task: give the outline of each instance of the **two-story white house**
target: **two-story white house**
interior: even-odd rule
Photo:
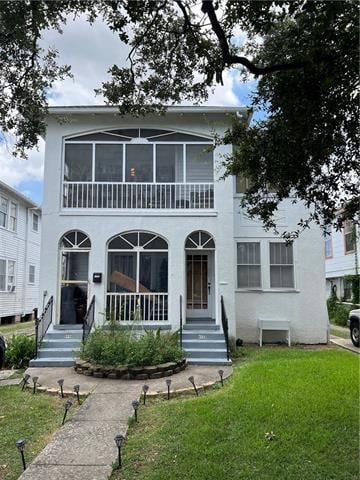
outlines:
[[[49,109],[46,138],[41,271],[41,290],[53,297],[53,324],[69,331],[81,327],[89,305],[93,309],[96,325],[103,324],[105,311],[123,325],[139,322],[146,327],[179,330],[182,320],[185,338],[183,344],[193,362],[226,361],[222,323],[222,298],[229,324],[229,334],[246,342],[258,342],[258,320],[262,317],[286,319],[291,322],[291,337],[294,342],[323,343],[327,341],[327,315],[325,306],[324,253],[319,229],[313,227],[288,247],[284,241],[263,229],[261,223],[249,219],[239,205],[244,183],[231,177],[221,180],[223,155],[231,152],[231,146],[213,146],[214,133],[222,134],[236,115],[247,123],[250,117],[248,109],[228,107],[169,107],[165,115],[152,114],[141,118],[120,117],[114,107],[89,106],[85,107],[53,107]],[[303,211],[302,206],[292,206],[289,200],[278,212],[279,229],[291,229]],[[34,365],[56,365],[58,360],[49,343]],[[283,340],[281,331],[271,336],[265,338]]]
[[[35,203],[0,180],[0,323],[9,323],[28,320],[32,317],[34,308],[39,308],[39,278],[40,256],[41,226],[41,210]]]
[[[352,282],[346,277],[349,276],[359,274],[360,248],[360,237],[359,226],[347,220],[342,230],[333,230],[329,231],[325,238],[326,277],[326,284],[327,296],[334,292],[340,300],[348,301],[352,301]]]

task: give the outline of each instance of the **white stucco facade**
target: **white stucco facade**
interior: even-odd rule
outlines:
[[[187,209],[177,208],[168,209],[124,208],[64,208],[62,201],[62,183],[64,167],[64,139],[77,135],[114,129],[147,128],[179,132],[201,136],[212,137],[215,131],[221,134],[228,126],[236,109],[228,108],[171,108],[165,116],[151,115],[144,118],[122,118],[116,114],[116,109],[101,107],[75,108],[50,108],[46,141],[42,241],[40,295],[47,291],[47,297],[54,296],[55,322],[60,322],[60,256],[59,243],[64,234],[75,229],[84,233],[90,238],[88,278],[88,301],[95,295],[95,316],[97,324],[102,324],[106,307],[108,256],[107,247],[109,240],[122,233],[132,231],[151,232],[165,238],[168,244],[168,322],[169,328],[178,329],[180,320],[180,295],[183,300],[184,322],[186,315],[186,256],[185,243],[189,234],[199,230],[209,233],[215,242],[215,250],[210,252],[213,260],[213,276],[208,287],[212,300],[212,310],[209,315],[220,324],[220,298],[223,296],[229,323],[230,335],[248,342],[256,342],[258,338],[257,320],[260,315],[285,317],[292,322],[292,341],[304,343],[322,343],[327,341],[327,315],[325,305],[325,275],[323,245],[320,232],[316,227],[303,234],[294,244],[294,288],[270,288],[267,253],[268,242],[276,237],[264,231],[258,223],[249,221],[240,210],[238,197],[235,193],[235,181],[230,176],[221,181],[223,155],[230,152],[230,146],[216,147],[214,151],[214,205],[210,208]],[[251,241],[261,242],[261,275],[262,283],[259,289],[239,289],[237,285],[237,241]],[[282,229],[291,228],[302,208],[291,206],[290,202],[284,204],[281,221]],[[103,274],[101,283],[93,283],[94,272]],[[245,121],[248,113],[240,109]]]

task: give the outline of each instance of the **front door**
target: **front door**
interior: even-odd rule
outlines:
[[[62,251],[61,256],[61,271],[60,294],[60,324],[82,324],[87,311],[88,283],[88,252],[70,251]]]
[[[210,253],[187,253],[186,258],[187,293],[187,318],[206,317],[212,317],[212,291],[213,287],[212,283],[212,258]]]

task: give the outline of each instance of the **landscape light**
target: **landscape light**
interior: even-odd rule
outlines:
[[[192,384],[195,391],[197,397],[199,395],[198,392],[198,391],[195,384],[194,377],[192,376],[191,375],[188,379],[188,381]]]
[[[69,411],[72,405],[72,404],[71,400],[67,400],[64,404],[65,411],[64,414],[63,418],[62,425],[64,425],[68,411]]]
[[[24,454],[25,448],[25,440],[20,440],[16,441],[16,446],[21,455],[23,467],[23,470],[27,469],[26,468],[25,458]]]
[[[170,393],[171,379],[166,379],[167,391],[167,399],[170,400]]]
[[[121,452],[121,448],[125,439],[123,435],[119,434],[115,436],[114,440],[118,449],[118,468],[120,469],[122,466]]]
[[[80,406],[80,397],[79,395],[80,385],[74,385],[74,387],[73,388],[75,393],[76,393],[78,403]]]
[[[26,386],[29,382],[27,381],[30,379],[30,375],[28,374],[24,374],[22,382],[22,391],[24,390]]]
[[[36,390],[36,386],[38,379],[38,377],[37,376],[33,376],[32,378],[33,384],[33,394],[35,394]]]
[[[65,379],[59,379],[57,382],[60,388],[61,393],[61,397],[64,398],[63,388],[64,380]]]
[[[139,405],[140,405],[138,400],[134,400],[133,402],[132,400],[132,406],[134,410],[134,415],[136,423],[138,420],[137,413],[137,409],[138,411]]]
[[[223,376],[224,372],[221,368],[220,370],[219,368],[218,373],[219,374],[222,386],[224,385],[223,380]]]
[[[145,406],[146,400],[146,395],[149,389],[149,386],[145,384],[145,386],[144,384],[142,388],[143,392],[143,403]]]

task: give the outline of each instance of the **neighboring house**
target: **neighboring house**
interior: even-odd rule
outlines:
[[[0,180],[0,323],[8,323],[27,320],[32,318],[34,308],[39,308],[39,277],[40,255],[41,225],[41,210],[36,204]]]
[[[359,226],[347,220],[343,229],[338,231],[334,230],[329,230],[325,238],[326,278],[326,286],[327,296],[330,296],[331,291],[335,292],[338,298],[345,301],[352,301],[352,288],[351,281],[345,276],[359,274],[359,265],[357,265],[360,257]]]
[[[320,230],[316,227],[304,232],[292,246],[286,246],[283,240],[264,230],[259,222],[249,219],[240,207],[242,184],[232,177],[221,180],[223,155],[231,152],[231,146],[219,145],[212,151],[214,133],[223,133],[229,126],[235,113],[247,123],[250,115],[247,109],[228,107],[170,107],[165,115],[150,115],[140,118],[120,117],[114,107],[53,107],[49,109],[46,143],[41,270],[41,290],[54,298],[53,323],[72,330],[81,325],[90,302],[94,298],[96,324],[103,324],[106,311],[124,326],[140,321],[144,326],[179,330],[181,310],[184,324],[184,346],[192,362],[225,362],[226,356],[221,320],[221,296],[229,321],[230,336],[249,342],[258,342],[258,317],[290,320],[293,342],[322,343],[327,341],[327,316],[325,304],[324,257]],[[303,206],[293,206],[289,201],[284,203],[278,213],[279,229],[292,229],[304,212]],[[37,365],[58,364],[56,360],[50,362],[46,350]],[[278,331],[272,339],[281,340],[285,337]]]

